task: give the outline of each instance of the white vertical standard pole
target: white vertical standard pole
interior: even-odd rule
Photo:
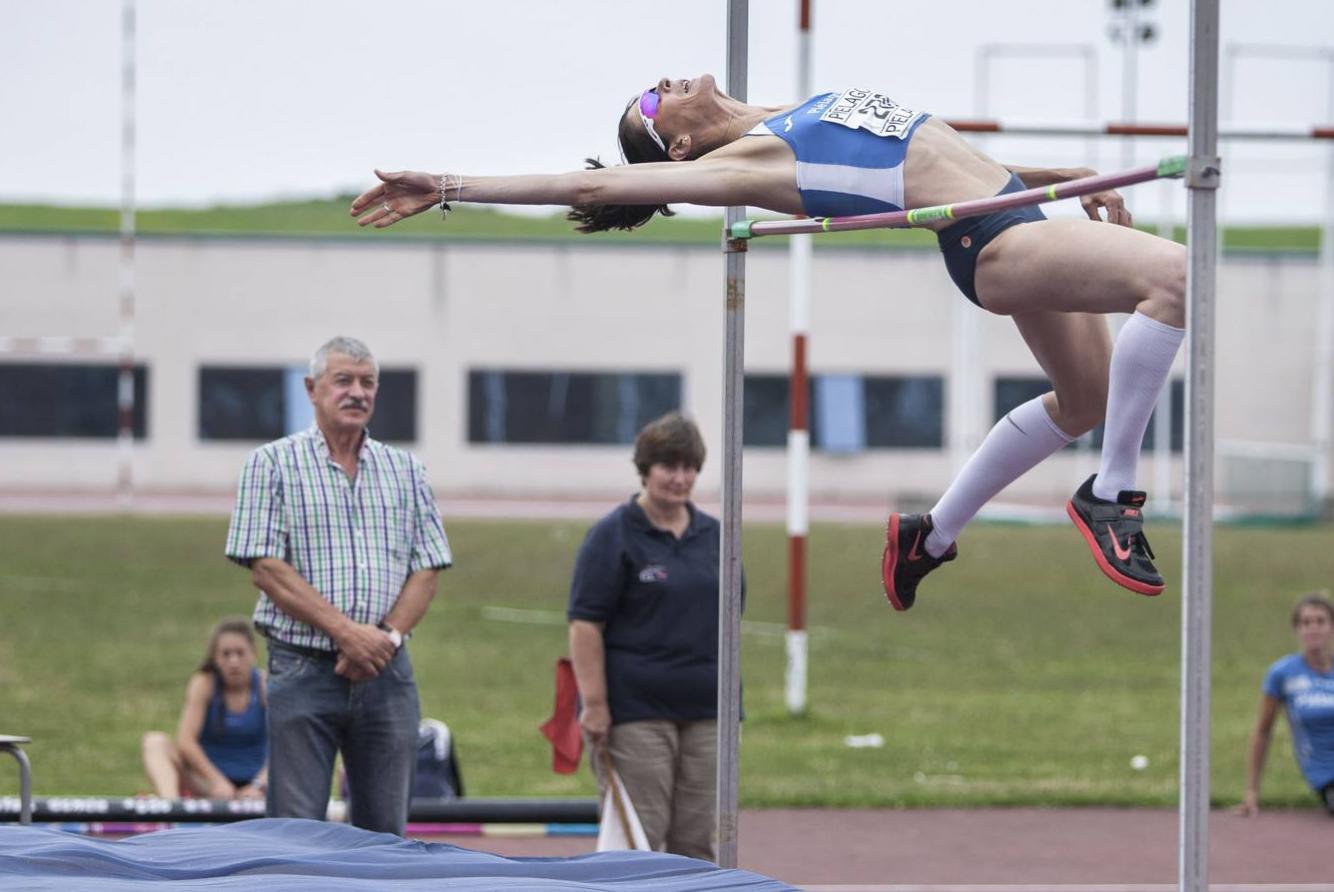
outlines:
[[[124,507],[132,500],[133,484],[132,470],[135,402],[133,340],[135,292],[134,280],[135,216],[135,168],[136,0],[123,0],[122,13],[122,179],[120,229],[120,288],[119,299],[120,343],[118,386],[118,427],[117,442],[118,464],[118,497]]]
[[[744,401],[744,313],[746,240],[731,238],[731,224],[745,218],[745,207],[726,208],[723,241],[725,273],[725,366],[723,386],[723,478],[720,568],[717,717],[717,826],[718,866],[731,869],[737,866],[737,840],[740,697],[739,651],[740,641],[741,575],[742,442]],[[741,102],[747,99],[748,0],[729,0],[727,26],[727,94]]]
[[[806,541],[809,530],[809,464],[810,444],[807,395],[808,380],[807,365],[811,294],[812,234],[798,234],[789,238],[790,281],[791,285],[790,324],[792,343],[792,364],[789,387],[790,423],[787,444],[788,475],[787,488],[788,576],[788,626],[786,638],[785,702],[790,715],[801,715],[806,711],[807,703],[806,559]],[[811,95],[811,0],[798,0],[798,60],[797,95],[801,100]]]
[[[1214,463],[1215,313],[1217,245],[1216,202],[1221,167],[1217,153],[1219,0],[1192,0],[1192,34],[1190,46],[1188,166],[1185,180],[1188,188],[1187,359],[1189,374],[1186,396],[1187,420],[1183,573],[1180,774],[1179,888],[1184,892],[1207,892],[1210,749],[1210,675],[1211,653],[1213,470]]]

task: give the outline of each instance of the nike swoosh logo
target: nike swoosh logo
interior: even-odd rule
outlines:
[[[921,539],[920,529],[916,536],[912,547],[907,557],[909,562],[920,560],[922,556],[918,549]]]
[[[790,116],[786,118],[784,128],[785,132],[790,131],[794,125]]]
[[[1123,549],[1120,544],[1109,523],[1107,529],[1113,545],[1113,550],[1118,560],[1125,561],[1129,559],[1131,555],[1131,551],[1128,547]]]

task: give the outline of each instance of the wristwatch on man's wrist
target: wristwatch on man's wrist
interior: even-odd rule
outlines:
[[[377,627],[386,633],[389,637],[396,650],[401,649],[404,641],[404,637],[402,633],[385,622],[381,622]]]

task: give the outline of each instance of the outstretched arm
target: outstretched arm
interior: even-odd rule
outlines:
[[[1262,695],[1256,723],[1251,734],[1247,763],[1247,784],[1242,804],[1238,807],[1238,812],[1248,816],[1258,814],[1261,782],[1262,775],[1273,726],[1279,705],[1279,700],[1267,695]]]
[[[647,163],[548,175],[524,175],[476,177],[454,174],[436,174],[417,171],[391,172],[374,171],[381,182],[356,198],[349,209],[360,225],[384,228],[440,204],[444,200],[496,204],[591,206],[615,204],[652,205],[681,202],[710,206],[753,204],[765,206],[764,175],[761,167],[733,158],[705,159],[692,161]]]

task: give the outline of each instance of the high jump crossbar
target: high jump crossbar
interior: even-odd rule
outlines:
[[[1018,122],[1007,123],[994,120],[945,120],[956,131],[969,133],[1081,137],[1096,136],[1139,137],[1188,137],[1188,126],[1179,124],[1143,124],[1122,122],[1094,123]],[[1334,124],[1319,124],[1311,126],[1276,126],[1266,125],[1244,126],[1220,129],[1218,136],[1219,140],[1279,141],[1308,140],[1334,140]]]
[[[884,228],[907,228],[935,221],[969,218],[1020,207],[1055,201],[1165,178],[1181,178],[1186,170],[1186,156],[1170,156],[1153,165],[1135,168],[1126,171],[1081,178],[1045,187],[1040,187],[988,198],[878,214],[765,221],[741,220],[731,225],[730,232],[733,239],[746,239],[769,235],[850,231]]]

